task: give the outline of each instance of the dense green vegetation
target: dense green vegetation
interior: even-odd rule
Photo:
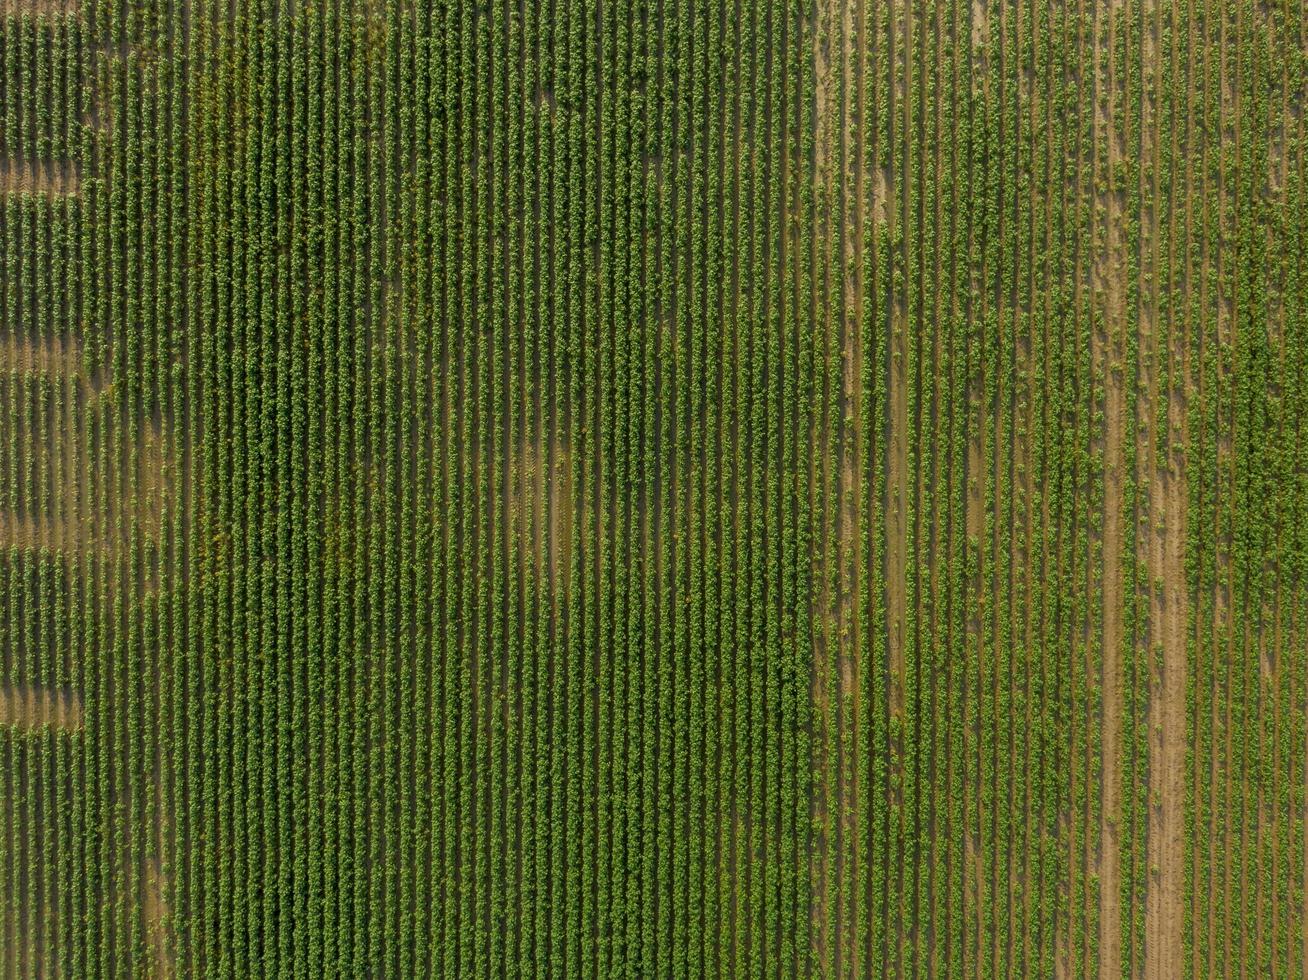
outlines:
[[[1308,17],[1293,0],[1097,3],[557,0],[542,3],[259,0],[6,0],[0,27],[0,976],[1148,976],[1304,976],[1308,701]]]

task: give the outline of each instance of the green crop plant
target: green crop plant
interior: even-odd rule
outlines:
[[[1305,282],[1303,12],[1293,3],[949,4],[500,2],[13,0],[0,17],[0,972],[6,975],[797,976],[1295,973],[1303,923]]]

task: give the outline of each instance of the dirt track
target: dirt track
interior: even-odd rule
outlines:
[[[1139,546],[1151,586],[1146,637],[1151,668],[1148,717],[1150,790],[1146,845],[1150,867],[1145,896],[1145,976],[1158,980],[1181,975],[1183,950],[1184,820],[1186,733],[1186,588],[1185,557],[1187,492],[1184,457],[1170,447],[1187,443],[1188,431],[1185,390],[1189,384],[1185,358],[1184,325],[1168,320],[1169,348],[1161,347],[1157,286],[1144,291],[1138,337],[1141,381],[1137,405],[1142,419],[1149,419],[1158,405],[1164,406],[1161,418],[1140,427],[1137,445],[1137,464],[1148,512]],[[1162,141],[1176,136],[1162,133],[1152,106],[1147,105],[1141,140],[1149,174],[1141,193],[1149,208],[1142,214],[1143,261],[1155,285],[1160,263],[1174,264],[1175,255],[1159,255],[1157,218],[1159,149]],[[1158,62],[1157,4],[1146,6],[1145,61],[1155,67]],[[1166,365],[1170,388],[1162,392],[1154,366]],[[1175,241],[1175,218],[1167,239]]]

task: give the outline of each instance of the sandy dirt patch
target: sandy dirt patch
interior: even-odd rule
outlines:
[[[82,730],[83,724],[83,709],[80,695],[70,689],[36,685],[0,686],[0,724],[9,725],[28,730],[47,727],[73,732]]]
[[[80,7],[80,0],[0,0],[0,9],[4,16],[20,16],[26,14],[38,17],[52,17],[77,13]]]
[[[76,195],[79,189],[79,180],[76,168],[71,162],[51,159],[35,160],[2,159],[0,163],[0,194],[40,194],[58,196]]]
[[[1125,480],[1123,457],[1127,382],[1121,369],[1126,325],[1126,233],[1123,192],[1114,185],[1113,172],[1126,155],[1123,134],[1125,120],[1114,117],[1113,106],[1124,87],[1120,66],[1115,64],[1118,0],[1095,10],[1104,15],[1096,30],[1096,66],[1094,206],[1100,220],[1091,268],[1096,305],[1103,310],[1102,326],[1092,334],[1092,357],[1095,372],[1104,389],[1104,429],[1102,435],[1104,502],[1101,554],[1102,623],[1100,681],[1102,703],[1101,742],[1102,751],[1100,836],[1097,863],[1099,882],[1099,937],[1100,977],[1121,977],[1120,839],[1123,684],[1122,670],[1123,612],[1122,554]]]

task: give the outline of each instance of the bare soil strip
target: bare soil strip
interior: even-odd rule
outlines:
[[[75,340],[58,336],[27,337],[12,332],[0,338],[0,370],[22,373],[37,373],[57,375],[80,373],[82,363],[81,344]]]
[[[1098,863],[1100,920],[1099,933],[1101,977],[1120,977],[1120,874],[1121,754],[1123,687],[1121,655],[1122,629],[1122,591],[1121,574],[1123,471],[1121,454],[1122,436],[1121,419],[1125,401],[1120,378],[1107,382],[1106,417],[1108,432],[1105,442],[1105,508],[1102,540],[1103,582],[1103,627],[1101,675],[1102,719],[1101,743],[1102,751],[1100,838]]]
[[[1102,719],[1101,743],[1102,751],[1100,833],[1098,861],[1100,977],[1121,977],[1120,838],[1121,786],[1123,591],[1121,573],[1124,485],[1123,446],[1127,383],[1121,368],[1126,314],[1124,283],[1126,249],[1123,194],[1113,186],[1112,174],[1126,154],[1121,133],[1125,122],[1113,117],[1112,106],[1124,84],[1114,61],[1116,22],[1122,0],[1114,0],[1096,11],[1108,21],[1096,31],[1098,80],[1095,109],[1096,159],[1094,183],[1095,213],[1103,216],[1102,233],[1094,254],[1092,278],[1097,304],[1102,304],[1103,326],[1092,337],[1094,368],[1104,387],[1103,467],[1105,492],[1102,537],[1102,652],[1101,675]],[[1101,148],[1106,148],[1106,159],[1098,159]]]
[[[62,431],[67,434],[56,448],[59,464],[55,478],[60,489],[55,506],[55,520],[62,530],[59,547],[63,549],[76,549],[82,547],[82,525],[80,518],[81,489],[85,474],[79,471],[81,432],[81,405],[85,399],[79,396],[76,390],[81,381],[69,383],[66,379],[61,396]]]
[[[1151,592],[1151,642],[1161,657],[1150,698],[1150,753],[1151,787],[1156,800],[1149,813],[1148,853],[1156,873],[1151,873],[1146,908],[1146,978],[1162,980],[1180,975],[1183,952],[1184,813],[1186,729],[1186,617],[1185,570],[1186,478],[1179,453],[1168,452],[1169,467],[1156,473],[1150,485],[1150,509],[1155,518],[1150,541],[1150,573],[1153,581],[1162,583]],[[1168,432],[1162,436],[1184,446],[1187,434],[1184,394],[1175,388],[1168,396]],[[1171,352],[1175,363],[1180,363],[1181,351]]]
[[[535,542],[529,539],[528,524],[534,527],[535,515],[545,457],[540,443],[534,433],[525,435],[519,430],[510,441],[511,447],[505,467],[503,498],[505,502],[505,531],[507,538],[507,553],[516,557],[519,562],[535,571],[539,571]]]
[[[157,855],[146,860],[142,876],[143,886],[143,912],[147,946],[151,954],[152,977],[159,978],[172,977],[175,972],[171,955],[168,930],[169,922],[167,900],[168,880],[162,869],[161,859]]]
[[[12,159],[0,159],[0,194],[28,194],[62,196],[76,195],[79,190],[79,179],[75,165],[69,161],[48,159],[36,160],[18,160]]]
[[[818,764],[822,770],[813,805],[814,824],[821,829],[814,866],[813,938],[815,955],[825,974],[839,976],[857,973],[862,952],[854,941],[860,804],[855,759],[848,750],[851,734],[860,731],[857,697],[860,681],[858,654],[859,469],[863,444],[858,424],[862,356],[858,328],[862,299],[863,164],[858,136],[861,127],[862,71],[868,53],[859,11],[854,5],[825,0],[819,4],[813,38],[816,116],[814,176],[819,204],[815,217],[814,276],[820,282],[818,308],[829,351],[839,357],[840,371],[824,382],[817,437],[822,450],[811,479],[820,482],[825,501],[816,558],[824,569],[818,602],[821,625],[814,633],[815,661],[812,689],[817,720],[824,728]]]
[[[162,430],[157,421],[142,414],[123,436],[118,450],[135,470],[126,499],[110,493],[104,512],[93,525],[81,519],[81,501],[85,501],[97,477],[80,453],[88,422],[87,413],[104,404],[95,400],[104,387],[104,372],[84,373],[80,343],[61,337],[26,338],[10,335],[0,339],[0,372],[48,374],[71,383],[71,388],[61,389],[56,407],[42,413],[35,426],[23,429],[19,440],[36,452],[49,454],[31,504],[16,512],[0,509],[0,545],[100,551],[110,558],[128,553],[128,531],[134,523],[146,540],[158,543],[163,539],[163,507],[172,492],[173,471],[168,467]],[[40,502],[48,493],[50,505]]]
[[[8,725],[30,730],[47,727],[68,731],[80,731],[83,726],[83,714],[81,696],[70,689],[46,687],[42,685],[0,686],[0,725]]]
[[[51,17],[78,13],[80,5],[79,0],[0,0],[0,11],[6,18],[28,14],[39,17]]]
[[[1186,718],[1186,580],[1184,564],[1187,489],[1183,457],[1168,450],[1166,466],[1158,466],[1159,447],[1186,443],[1185,372],[1166,394],[1166,417],[1155,424],[1142,424],[1137,439],[1137,463],[1141,485],[1146,488],[1147,519],[1139,546],[1151,584],[1147,639],[1151,655],[1148,739],[1151,804],[1148,809],[1146,854],[1151,870],[1147,878],[1145,904],[1145,976],[1160,979],[1181,975],[1183,954],[1184,805]],[[1149,100],[1145,100],[1146,123],[1142,126],[1142,154],[1150,163],[1150,184],[1141,190],[1146,206],[1141,215],[1143,271],[1152,287],[1143,291],[1138,337],[1141,386],[1137,402],[1141,419],[1151,419],[1161,396],[1154,367],[1161,358],[1170,361],[1167,377],[1176,379],[1183,362],[1184,341],[1176,338],[1182,324],[1170,322],[1172,349],[1160,350],[1157,293],[1159,259],[1157,221],[1159,143],[1163,137]],[[1156,5],[1146,5],[1145,65],[1157,65],[1159,60]],[[1175,219],[1168,240],[1175,242]],[[1165,258],[1171,266],[1174,254]]]
[[[552,582],[556,590],[566,587],[570,562],[570,544],[572,536],[572,516],[573,510],[571,449],[557,431],[553,437],[550,459],[551,470],[546,490],[549,519],[549,558]],[[655,559],[661,555],[661,549],[655,548]]]
[[[529,430],[524,417],[513,438],[504,470],[502,496],[505,503],[505,543],[509,551],[554,589],[566,588],[570,556],[572,502],[570,445],[555,423],[548,432],[536,421]],[[639,495],[632,488],[634,514],[640,505]],[[638,533],[638,518],[633,517],[633,534]]]
[[[130,449],[135,457],[137,472],[133,513],[149,539],[155,541],[161,540],[163,531],[163,507],[165,499],[169,495],[167,484],[170,475],[166,467],[163,437],[160,427],[146,418],[138,427],[136,433],[136,445]]]
[[[0,547],[41,548],[72,548],[83,553],[98,553],[108,561],[127,554],[127,525],[134,516],[146,540],[158,543],[162,534],[163,474],[150,466],[150,450],[137,447],[138,463],[153,485],[147,493],[145,487],[138,493],[131,509],[123,508],[117,518],[113,516],[121,502],[115,501],[108,505],[107,515],[96,522],[99,530],[96,534],[80,520],[73,519],[65,506],[55,506],[53,514],[17,513],[0,509]],[[55,490],[55,501],[63,501],[74,489],[70,483]],[[116,528],[116,521],[122,521],[121,534]]]

